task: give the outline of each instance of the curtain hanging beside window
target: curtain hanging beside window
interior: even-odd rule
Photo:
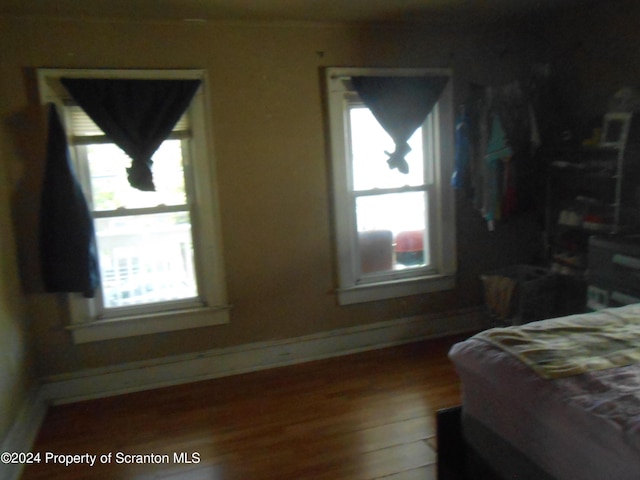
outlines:
[[[99,283],[99,272],[93,222],[81,188],[74,175],[71,162],[65,133],[54,104],[48,104],[48,133],[45,170],[41,202],[40,227],[40,248],[43,279],[46,291],[53,292],[78,292],[92,298]]]
[[[387,161],[391,169],[397,168],[401,173],[408,173],[409,167],[405,157],[411,150],[407,142],[413,134],[424,122],[436,103],[449,80],[449,76],[397,76],[393,77],[375,76],[355,76],[351,78],[354,87],[364,103],[371,111],[379,123],[391,137],[395,144],[395,151],[391,153],[385,152],[389,157]]]
[[[133,159],[131,167],[127,169],[129,183],[135,188],[145,191],[155,191],[151,170],[152,162],[151,158],[157,149],[168,136],[191,102],[201,82],[200,80],[151,80],[62,78],[61,82],[77,103],[114,143]]]

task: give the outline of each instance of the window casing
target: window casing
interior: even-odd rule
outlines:
[[[87,299],[75,294],[70,295],[71,323],[69,327],[76,342],[80,343],[228,323],[228,314],[219,228],[217,200],[211,189],[216,185],[208,147],[205,109],[206,77],[202,71],[75,70],[43,69],[38,71],[42,103],[55,102],[63,116],[75,169],[93,215],[99,254],[101,286],[95,298]],[[157,192],[140,192],[129,186],[126,179],[126,168],[131,160],[113,144],[79,107],[75,106],[59,81],[61,77],[144,79],[200,79],[202,84],[185,114],[153,157]]]
[[[388,168],[384,150],[393,151],[393,143],[350,85],[350,76],[439,75],[450,76],[450,72],[442,69],[388,69],[328,68],[326,75],[330,135],[336,251],[339,287],[337,293],[340,305],[398,297],[453,288],[456,268],[454,198],[450,182],[453,164],[453,120],[451,79],[433,110],[409,142],[413,150],[406,157],[411,167],[407,175]]]

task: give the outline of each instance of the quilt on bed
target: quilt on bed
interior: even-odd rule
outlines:
[[[640,304],[635,308],[616,308],[608,309],[586,315],[575,315],[532,323],[514,327],[496,328],[479,333],[473,337],[492,344],[517,358],[544,378],[558,378],[625,366],[640,362]]]

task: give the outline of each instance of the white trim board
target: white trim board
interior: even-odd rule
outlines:
[[[446,313],[415,316],[363,326],[341,329],[288,339],[255,343],[147,361],[136,362],[110,367],[93,369],[67,374],[56,375],[43,379],[42,395],[53,404],[61,404],[199,381],[300,363],[413,342],[452,334],[475,331],[487,328],[485,317],[481,308],[470,308]]]
[[[47,411],[48,406],[42,395],[42,391],[38,385],[30,390],[23,403],[0,447],[0,452],[30,452],[39,430]],[[11,480],[19,480],[25,466],[21,464],[7,464],[0,462],[0,479]]]

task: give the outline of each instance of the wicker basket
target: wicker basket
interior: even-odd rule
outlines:
[[[557,311],[557,295],[558,277],[545,268],[526,265],[515,265],[481,275],[485,293],[485,300],[492,322],[492,326],[516,325],[554,317]]]

